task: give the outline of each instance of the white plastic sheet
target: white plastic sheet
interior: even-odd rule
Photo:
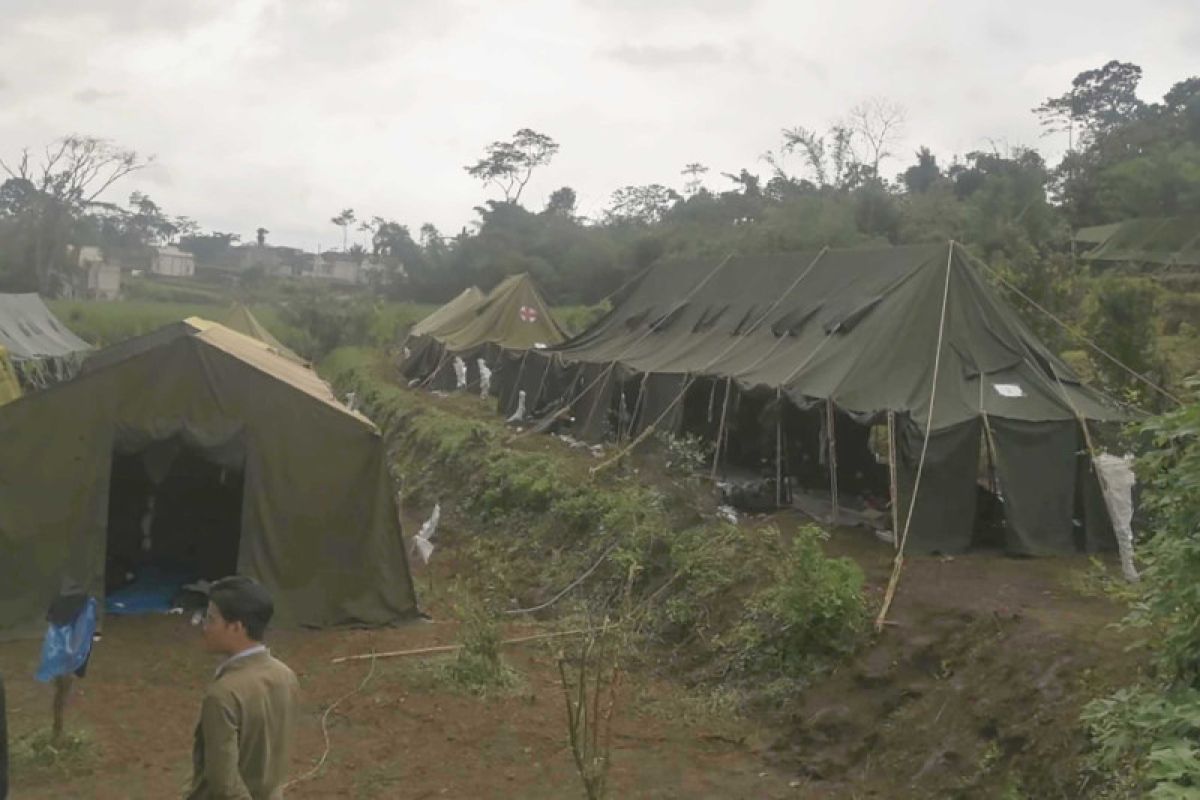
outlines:
[[[1120,457],[1103,453],[1094,458],[1106,504],[1117,540],[1123,573],[1127,580],[1134,582],[1139,580],[1133,556],[1133,533],[1131,525],[1133,510],[1132,490],[1136,480],[1132,466],[1133,458],[1128,455]]]

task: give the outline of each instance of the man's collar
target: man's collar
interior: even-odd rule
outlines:
[[[214,677],[219,678],[233,663],[250,656],[268,652],[266,645],[261,644],[254,645],[227,658],[216,668]]]

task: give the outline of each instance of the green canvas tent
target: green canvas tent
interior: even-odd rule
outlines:
[[[410,337],[427,335],[450,323],[461,315],[467,313],[485,299],[485,295],[476,287],[471,287],[466,289],[454,298],[414,325],[409,332]]]
[[[262,325],[247,307],[240,303],[236,303],[227,313],[215,320],[226,327],[265,343],[283,357],[300,364],[308,365],[308,361],[288,348],[276,339],[266,327]]]
[[[126,477],[121,465],[163,475],[173,453],[185,452],[218,470],[221,484],[238,494],[233,530],[212,530],[164,544],[202,560],[215,539],[232,540],[230,567],[263,582],[275,599],[278,618],[283,625],[386,624],[417,612],[381,434],[368,419],[343,407],[314,372],[279,356],[267,345],[214,323],[192,318],[102,352],[74,379],[0,407],[0,567],[0,637],[41,633],[45,610],[63,578],[70,578],[98,596],[104,593],[106,564],[120,547],[111,508]],[[187,523],[207,510],[195,504],[178,509],[175,519]]]
[[[477,359],[494,366],[502,353],[520,353],[533,349],[544,348],[563,342],[566,336],[553,317],[530,276],[521,274],[507,277],[479,303],[448,319],[422,336],[411,337],[406,345],[408,354],[401,366],[401,372],[411,380],[418,380],[431,388],[452,389],[458,384],[453,364],[455,358],[461,358],[466,365],[468,385],[477,385],[479,378]]]
[[[68,379],[74,375],[91,346],[78,337],[49,310],[39,296],[32,294],[0,294],[0,345],[7,349],[11,362],[23,384],[28,387],[41,388]]]
[[[986,284],[961,246],[950,244],[733,257],[714,263],[673,259],[650,268],[616,302],[612,311],[586,332],[556,348],[507,356],[496,379],[502,414],[511,414],[522,391],[531,412],[572,416],[575,435],[590,439],[638,437],[651,428],[665,434],[696,433],[719,443],[719,457],[803,481],[889,495],[888,467],[870,454],[870,428],[894,420],[901,529],[907,518],[922,452],[925,457],[911,522],[910,545],[916,550],[956,552],[971,545],[981,458],[990,457],[1001,485],[1008,549],[1023,553],[1071,551],[1083,535],[1073,520],[1086,521],[1086,546],[1105,547],[1112,540],[1092,465],[1077,458],[1086,445],[1079,419],[1102,423],[1125,418],[1111,400],[1085,387],[1067,365],[1046,348]]]
[[[1082,229],[1076,232],[1074,239],[1079,247],[1085,248],[1079,254],[1080,259],[1101,266],[1124,264],[1141,267],[1194,269],[1200,266],[1200,215],[1134,219],[1113,224]]]

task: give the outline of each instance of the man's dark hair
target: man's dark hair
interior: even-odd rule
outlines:
[[[268,624],[273,615],[274,605],[271,596],[263,586],[253,579],[245,576],[230,576],[217,581],[210,586],[209,599],[217,608],[224,620],[230,623],[238,622],[242,623],[248,636],[255,641],[262,641]]]

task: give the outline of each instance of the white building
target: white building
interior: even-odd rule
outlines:
[[[73,293],[95,299],[114,300],[118,299],[121,287],[121,269],[119,264],[108,261],[99,247],[93,246],[78,247],[77,264],[80,272],[77,279],[73,282]]]
[[[194,275],[195,267],[194,256],[173,246],[168,246],[155,249],[152,257],[151,272],[158,275],[177,277],[190,277]]]
[[[333,281],[348,283],[357,283],[359,279],[360,268],[358,262],[348,257],[341,256],[335,253],[331,252],[314,256],[311,277]]]

